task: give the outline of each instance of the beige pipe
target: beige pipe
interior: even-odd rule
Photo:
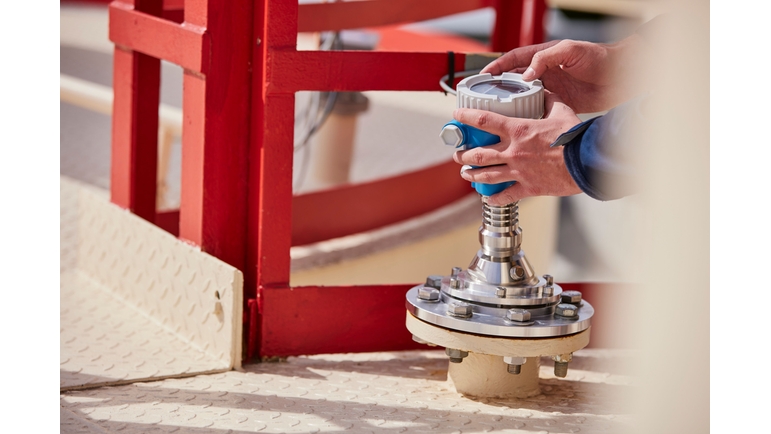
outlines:
[[[347,183],[349,179],[357,119],[357,115],[342,115],[332,112],[317,133],[312,149],[310,166],[308,176],[310,184],[317,188],[327,188]]]
[[[349,179],[358,115],[368,109],[369,101],[361,92],[341,92],[337,94],[333,109],[322,126],[315,135],[312,148],[308,178],[314,189],[328,188],[347,183]]]
[[[468,356],[464,358],[462,363],[449,363],[448,374],[448,382],[453,385],[456,391],[464,395],[475,397],[500,398],[526,398],[540,394],[539,379],[540,357],[528,357],[525,364],[521,365],[521,372],[517,374],[511,374],[507,372],[507,367],[501,356],[496,356],[469,352]]]

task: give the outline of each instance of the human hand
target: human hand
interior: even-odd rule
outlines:
[[[529,196],[565,196],[582,193],[567,170],[564,160],[562,147],[549,147],[561,134],[581,122],[574,112],[554,93],[545,90],[545,111],[543,119],[526,119],[509,117],[491,112],[472,109],[457,109],[452,113],[455,119],[467,125],[498,135],[502,141],[497,144],[456,152],[452,158],[461,165],[486,166],[464,171],[461,176],[467,181],[488,184],[493,184],[516,180],[517,182],[503,191],[488,198],[488,204],[498,206],[509,204]]]
[[[601,44],[570,40],[554,41],[514,49],[487,65],[481,72],[496,75],[506,72],[522,73],[525,81],[540,79],[543,83],[545,88],[558,94],[566,104],[577,113],[591,113],[607,110],[633,97],[638,92],[634,75],[640,69],[643,56],[643,43],[639,35],[633,35],[615,44]]]

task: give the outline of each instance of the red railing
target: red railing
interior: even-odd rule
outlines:
[[[339,30],[413,22],[486,7],[496,8],[496,22],[490,49],[497,52],[543,39],[544,0],[382,0],[298,5],[297,0],[121,0],[110,3],[110,40],[115,43],[111,192],[112,201],[149,221],[178,232],[178,236],[245,272],[247,363],[251,357],[418,348],[404,326],[404,295],[409,286],[289,287],[290,247],[377,227],[427,212],[470,192],[468,184],[457,176],[457,166],[450,162],[412,174],[296,197],[292,196],[294,93],[307,90],[332,91],[399,90],[440,91],[438,80],[448,72],[448,52],[296,51],[297,31]],[[181,197],[179,212],[160,214],[155,210],[160,58],[184,67]],[[400,193],[397,212],[382,213],[383,198],[401,190],[404,181],[414,185],[408,197]],[[367,215],[346,211],[367,200],[372,212]],[[455,53],[455,72],[464,70],[465,53]],[[338,215],[357,215],[353,220],[340,219]]]

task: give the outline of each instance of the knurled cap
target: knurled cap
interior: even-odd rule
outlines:
[[[544,112],[544,89],[540,79],[529,82],[524,81],[521,74],[507,72],[497,76],[492,75],[488,73],[471,76],[461,81],[457,86],[456,104],[458,108],[469,108],[489,111],[511,117],[534,119],[540,119]],[[487,93],[481,93],[471,89],[484,82],[511,82],[518,86],[523,86],[529,89],[518,93],[513,93],[502,96],[499,92]]]

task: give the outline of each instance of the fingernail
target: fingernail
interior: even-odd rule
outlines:
[[[526,80],[535,75],[535,72],[533,68],[529,67],[528,67],[524,73],[523,72],[522,78]]]

